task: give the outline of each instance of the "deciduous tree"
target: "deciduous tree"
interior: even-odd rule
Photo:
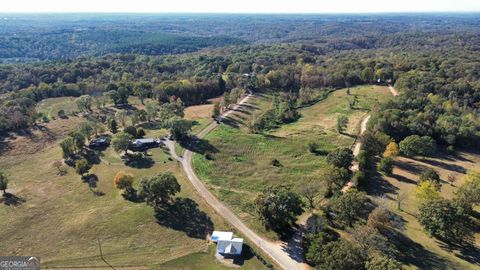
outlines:
[[[158,207],[168,202],[171,198],[173,196],[181,190],[181,187],[177,180],[175,176],[169,172],[167,172],[152,177],[142,178],[140,182],[139,194],[144,198],[147,203],[155,207]]]
[[[122,152],[123,151],[126,155],[127,153],[127,151],[133,139],[133,136],[125,132],[122,132],[115,135],[112,141],[113,148],[118,152]]]
[[[259,194],[255,200],[255,204],[256,210],[266,228],[274,231],[278,233],[283,234],[289,231],[299,215],[303,213],[303,203],[299,195],[294,192],[289,188],[285,186],[271,186],[264,189],[260,195]]]
[[[351,167],[353,159],[353,153],[351,149],[347,148],[337,148],[337,149],[333,151],[327,155],[327,162],[332,165],[336,167],[348,169]]]

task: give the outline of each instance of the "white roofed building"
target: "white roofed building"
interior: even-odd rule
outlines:
[[[214,231],[210,237],[211,241],[217,243],[217,247],[216,252],[221,255],[223,256],[234,255],[240,255],[242,251],[243,245],[243,239],[241,238],[233,238],[233,232],[215,231]]]

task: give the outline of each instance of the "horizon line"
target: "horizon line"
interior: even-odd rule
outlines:
[[[162,14],[216,14],[241,15],[256,15],[254,14],[263,15],[333,15],[338,14],[342,15],[345,14],[352,15],[359,14],[357,15],[370,14],[473,14],[480,13],[480,10],[446,11],[373,11],[351,12],[347,11],[343,12],[240,12],[218,11],[180,11],[134,11],[130,12],[120,11],[34,11],[0,11],[0,14],[4,15],[15,14],[90,14]]]

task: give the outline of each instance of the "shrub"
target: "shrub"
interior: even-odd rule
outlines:
[[[308,145],[309,151],[312,153],[316,153],[319,146],[318,144],[314,142],[310,142]]]
[[[271,165],[276,167],[280,167],[282,166],[279,160],[275,159],[272,159],[270,163],[271,163]]]
[[[359,170],[360,171],[356,171],[351,181],[353,182],[354,186],[361,186],[366,184],[366,176],[364,172]]]
[[[132,126],[129,126],[124,128],[124,132],[128,133],[129,134],[134,138],[137,138],[137,130],[136,128]]]
[[[136,136],[137,134],[136,138],[143,138],[146,134],[143,128],[138,128],[136,132]]]
[[[66,118],[66,114],[64,110],[62,109],[58,111],[57,114],[58,117],[63,119]]]
[[[420,182],[424,182],[427,181],[432,183],[437,190],[440,190],[441,185],[441,181],[438,173],[433,169],[430,169],[430,168],[426,170],[420,175]]]
[[[75,165],[76,173],[82,175],[86,173],[87,173],[90,168],[90,167],[87,160],[83,158],[81,159],[76,161]]]
[[[390,257],[380,256],[373,256],[366,264],[366,270],[402,270],[403,268],[402,264],[396,260]]]
[[[391,175],[393,170],[393,161],[391,157],[383,157],[377,165],[377,170],[385,174],[386,175]]]

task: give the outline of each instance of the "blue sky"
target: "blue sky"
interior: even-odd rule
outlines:
[[[378,12],[480,12],[480,0],[360,0],[1,0],[0,12],[192,12],[235,13],[355,13]]]

